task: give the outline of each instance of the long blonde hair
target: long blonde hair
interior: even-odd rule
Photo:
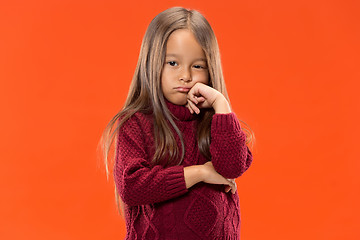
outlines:
[[[114,139],[116,147],[117,138],[114,137],[123,123],[132,116],[135,112],[152,113],[154,121],[154,136],[156,147],[156,151],[151,161],[152,165],[161,164],[166,165],[174,162],[178,159],[177,165],[181,165],[184,158],[185,150],[183,139],[180,131],[173,120],[172,116],[167,107],[161,88],[161,74],[165,59],[166,47],[167,40],[172,32],[179,29],[188,29],[192,32],[203,49],[205,53],[207,60],[209,72],[209,85],[223,94],[230,104],[223,76],[219,49],[216,37],[210,25],[201,13],[196,10],[191,10],[181,7],[172,7],[158,14],[150,23],[143,38],[140,52],[137,64],[125,103],[122,109],[110,120],[103,133],[99,142],[98,149],[101,148],[106,169],[107,178],[109,175],[109,166],[113,166],[116,160],[116,153],[109,160],[109,153]],[[211,155],[209,151],[210,139],[210,130],[212,117],[215,113],[213,109],[203,109],[200,113],[198,118],[197,137],[199,150],[204,157],[210,160]],[[182,147],[181,158],[179,160],[179,151],[176,141],[169,125],[166,120],[168,120],[180,138]],[[252,130],[243,128],[246,135],[246,145],[255,140]],[[124,207],[119,205],[119,201],[123,203],[120,197],[115,184],[115,196],[118,212],[120,207],[124,215]],[[240,120],[244,125],[249,126],[244,122]]]

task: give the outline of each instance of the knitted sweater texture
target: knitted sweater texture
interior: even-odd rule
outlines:
[[[205,164],[208,160],[199,152],[196,136],[197,115],[192,113],[184,106],[176,105],[166,100],[167,107],[174,116],[174,120],[182,134],[185,147],[185,157],[181,165],[174,165],[166,167],[159,165],[151,166],[151,159],[155,152],[152,115],[138,112],[126,121],[119,130],[116,150],[114,174],[115,183],[121,198],[125,204],[126,235],[125,240],[194,240],[202,239],[210,240],[214,239],[239,240],[241,219],[238,191],[225,193],[225,185],[200,182],[187,189],[184,176],[184,167]],[[211,123],[211,139],[210,146],[211,160],[216,171],[226,178],[238,178],[249,168],[252,162],[252,154],[245,142],[245,134],[241,129],[235,112],[214,114]],[[181,154],[181,140],[171,126]]]

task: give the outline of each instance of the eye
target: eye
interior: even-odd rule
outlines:
[[[194,67],[198,69],[204,68],[206,68],[200,65],[195,65]]]
[[[174,64],[178,64],[174,61],[168,61],[167,64],[171,64],[169,65],[174,66]]]

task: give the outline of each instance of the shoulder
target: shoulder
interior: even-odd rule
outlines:
[[[121,126],[119,130],[132,131],[138,131],[147,132],[148,129],[150,129],[153,123],[152,119],[152,115],[141,112],[136,112],[128,118]],[[120,121],[126,116],[123,116],[119,118],[118,121]]]

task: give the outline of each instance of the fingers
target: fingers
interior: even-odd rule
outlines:
[[[197,105],[198,104],[201,102],[204,102],[206,99],[202,96],[198,96],[190,94],[188,94],[188,100],[190,100],[195,104]]]
[[[199,87],[196,83],[190,90],[187,95],[187,98],[193,102],[197,104],[198,104],[198,102],[196,98],[196,95],[199,95],[199,90],[198,92],[199,88],[198,90]]]
[[[189,110],[191,113],[192,115],[194,112],[191,106],[190,105],[190,101],[191,100],[187,99],[187,103],[186,106]]]
[[[236,179],[226,179],[231,183],[225,187],[225,192],[228,193],[231,189],[232,191],[232,192],[234,195],[237,189],[237,186],[235,180]]]
[[[201,96],[199,97],[195,96],[198,101],[198,102],[202,102],[205,101],[205,98]]]
[[[223,184],[225,187],[225,191],[226,193],[232,190],[232,193],[235,194],[237,190],[235,179],[228,179],[223,177],[223,176],[216,172],[213,165],[211,161],[209,161],[202,165],[204,170],[203,173],[204,173],[203,176],[204,176],[202,181],[206,183],[213,184]]]
[[[225,189],[225,192],[228,193],[231,189],[232,191],[231,190],[232,194],[236,194],[235,193],[237,189],[236,190],[236,185],[232,186],[234,187],[227,185]]]
[[[187,106],[189,110],[193,115],[194,111],[197,115],[198,114],[200,113],[200,109],[196,106],[200,103],[206,101],[205,97],[202,96],[199,91],[200,85],[195,84],[190,90],[187,95]]]
[[[189,100],[187,100],[187,102],[186,106],[189,110],[191,113],[192,115],[193,113],[193,111],[191,107],[190,108]]]
[[[198,115],[200,112],[199,108],[197,108],[195,104],[190,100],[188,98],[187,102],[188,100],[188,107],[191,113],[196,112]]]
[[[198,104],[199,103],[196,96],[191,94],[189,94],[188,97],[190,100],[196,104]]]
[[[200,97],[189,95],[188,96],[187,102],[188,102],[187,106],[191,113],[197,112],[195,113],[199,114],[200,112],[200,111],[199,107],[195,106],[198,104],[205,101],[205,98],[201,96]]]

